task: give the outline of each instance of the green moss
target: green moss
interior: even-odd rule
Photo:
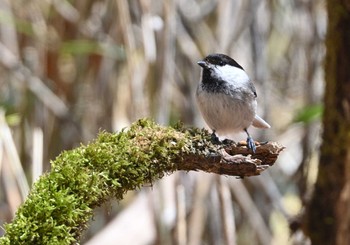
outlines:
[[[197,151],[192,145],[205,147],[203,142],[210,139],[208,132],[196,129],[186,130],[179,124],[176,128],[168,127],[162,127],[149,120],[143,119],[132,125],[130,129],[117,133],[100,132],[97,139],[86,146],[82,145],[76,149],[63,152],[51,163],[52,167],[51,172],[43,175],[34,185],[27,199],[18,210],[12,223],[5,225],[6,236],[0,238],[0,244],[72,244],[77,242],[92,215],[92,210],[111,198],[122,199],[124,194],[129,190],[140,188],[143,184],[152,182],[177,169],[175,163],[181,153]]]

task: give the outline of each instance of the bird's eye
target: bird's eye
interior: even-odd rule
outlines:
[[[226,65],[225,64],[223,61],[219,61],[219,65],[222,66]]]

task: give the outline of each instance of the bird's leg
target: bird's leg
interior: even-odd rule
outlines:
[[[221,144],[221,143],[218,137],[216,136],[214,128],[213,131],[211,135],[211,140],[213,144]]]
[[[252,150],[253,153],[257,152],[256,151],[256,146],[254,141],[248,132],[246,128],[243,130],[246,132],[247,136],[247,148]]]

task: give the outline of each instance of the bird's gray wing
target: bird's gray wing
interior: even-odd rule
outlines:
[[[254,85],[250,80],[248,87],[249,85],[249,88],[254,95],[256,98],[257,96],[256,90]]]

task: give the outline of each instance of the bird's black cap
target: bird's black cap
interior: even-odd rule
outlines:
[[[238,68],[244,70],[243,67],[238,64],[235,60],[228,56],[224,54],[220,54],[216,53],[215,54],[211,54],[206,57],[202,60],[197,62],[197,64],[204,68],[208,68],[208,63],[211,64],[221,66],[227,65],[227,64]]]

